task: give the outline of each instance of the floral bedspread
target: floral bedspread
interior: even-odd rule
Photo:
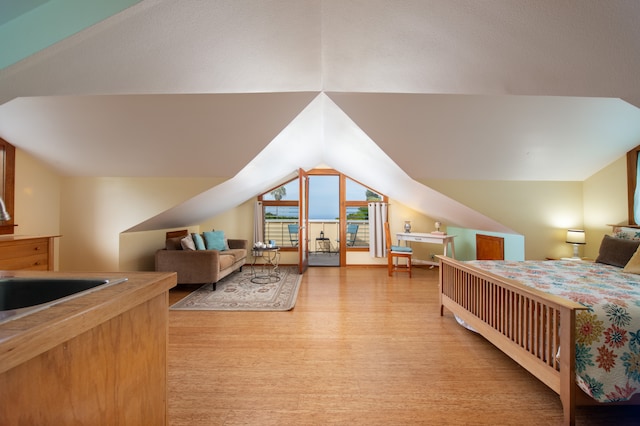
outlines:
[[[607,402],[628,400],[634,393],[640,393],[640,275],[622,272],[621,268],[598,263],[574,261],[470,261],[468,263],[495,274],[512,279],[545,292],[564,297],[584,305],[588,310],[577,312],[576,361],[577,384],[596,401]]]

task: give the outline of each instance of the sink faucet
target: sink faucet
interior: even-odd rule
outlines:
[[[4,202],[2,198],[0,196],[0,221],[7,221],[11,219],[11,217],[7,210]]]

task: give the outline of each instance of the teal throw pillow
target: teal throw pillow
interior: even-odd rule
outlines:
[[[192,237],[196,248],[196,250],[204,250],[206,249],[204,241],[201,235],[196,233],[192,233]]]
[[[224,233],[223,231],[204,231],[203,236],[205,241],[205,245],[208,250],[218,250],[222,251],[227,249],[226,248]]]

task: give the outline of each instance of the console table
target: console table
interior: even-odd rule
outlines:
[[[443,255],[448,256],[449,246],[451,254],[450,257],[455,258],[454,235],[427,233],[417,233],[411,232],[409,233],[397,233],[396,236],[398,241],[398,245],[400,245],[402,241],[409,242],[413,242],[437,244],[442,244],[444,247]],[[429,260],[424,262],[431,265],[438,265],[438,262],[434,262]]]

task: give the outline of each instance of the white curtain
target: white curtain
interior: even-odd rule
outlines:
[[[370,254],[371,257],[385,257],[386,255],[384,224],[387,220],[388,203],[372,202],[368,204],[369,230],[370,238],[369,242]]]
[[[262,202],[257,201],[255,205],[254,220],[254,224],[253,241],[254,245],[258,242],[264,242],[264,230],[263,226],[264,222],[263,215],[263,209]]]

